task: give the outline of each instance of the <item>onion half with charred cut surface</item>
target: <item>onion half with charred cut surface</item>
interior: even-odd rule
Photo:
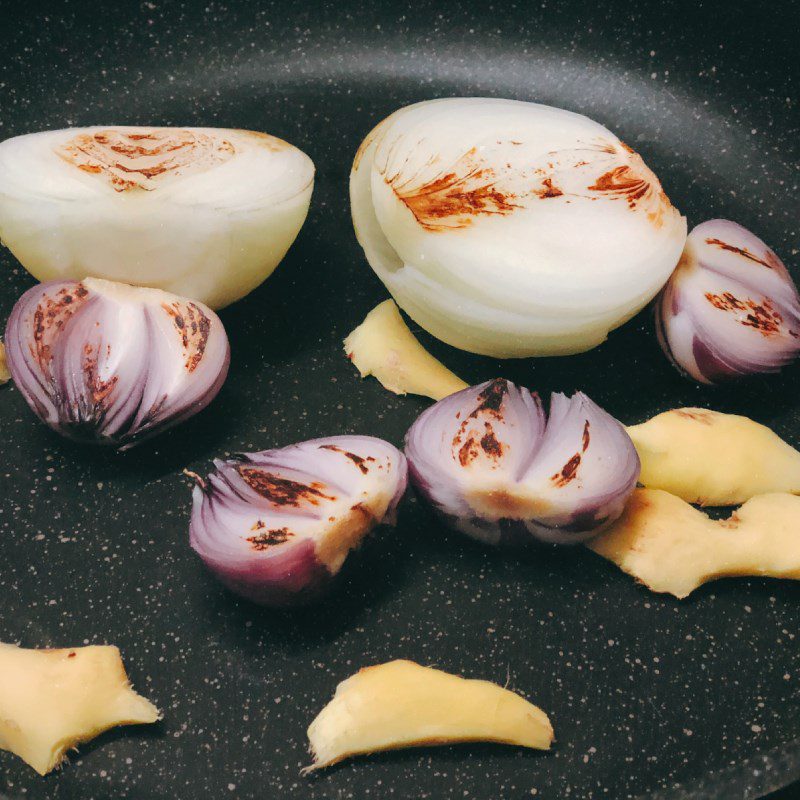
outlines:
[[[79,282],[56,281],[38,285],[28,290],[15,305],[8,322],[5,337],[9,370],[14,382],[33,411],[56,432],[76,440],[128,448],[198,413],[216,397],[227,375],[230,357],[227,335],[218,316],[206,306],[165,292],[89,278]]]
[[[405,456],[384,440],[366,436],[335,436],[213,462],[216,470],[194,487],[190,531],[191,545],[212,572],[228,589],[260,604],[278,606],[301,604],[315,599],[328,588],[350,552],[377,524],[394,522],[394,513],[407,484],[407,470]]]
[[[604,127],[582,116],[544,105],[486,98],[457,98],[422,102],[399,110],[379,124],[362,144],[352,167],[350,189],[355,230],[370,264],[403,309],[421,326],[449,344],[477,353],[502,357],[568,354],[591,349],[644,306],[660,290],[677,263],[686,237],[686,221],[669,201],[657,178],[638,155]]]
[[[623,426],[584,395],[552,394],[548,418],[538,395],[501,378],[452,394],[425,411],[407,432],[405,448],[413,484],[450,526],[488,544],[522,544],[534,540],[563,544],[576,543],[592,536],[619,517],[637,482],[640,466],[635,448]]]
[[[800,294],[783,262],[763,241],[742,226],[727,220],[717,219],[703,223],[692,230],[678,267],[656,303],[656,320],[659,340],[667,356],[682,373],[702,383],[717,384],[759,373],[775,373],[800,356]]]
[[[271,274],[294,240],[305,219],[313,187],[314,165],[303,152],[278,138],[252,131],[206,128],[94,127],[41,132],[13,138],[0,143],[0,239],[38,280],[77,279],[90,276],[163,289],[220,308],[244,296]]]

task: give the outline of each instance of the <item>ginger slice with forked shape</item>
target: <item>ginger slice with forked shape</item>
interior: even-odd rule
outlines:
[[[751,498],[726,520],[713,520],[681,499],[662,490],[636,489],[621,518],[606,531],[587,543],[587,547],[612,562],[655,592],[672,594],[681,600],[704,583],[723,577],[754,576],[800,579],[800,497],[786,493],[766,494]]]
[[[338,685],[333,699],[319,714],[307,730],[314,762],[305,772],[329,766],[351,756],[407,747],[481,741],[502,743],[537,749],[549,749],[553,739],[553,729],[546,714],[520,696],[491,682],[467,679],[406,660],[397,660],[363,669]]]
[[[766,427],[746,417],[696,408],[679,408],[660,414],[645,422],[627,429],[639,454],[641,463],[640,483],[649,488],[665,490],[692,504],[714,506],[738,505],[757,495],[775,492],[800,493],[800,453]]]
[[[129,683],[118,648],[111,646],[92,646],[69,649],[27,649],[0,642],[0,748],[16,754],[43,776],[64,761],[66,751],[94,738],[110,728],[120,725],[153,723],[160,718],[158,708],[134,692]]]
[[[388,299],[374,308],[363,321],[344,341],[345,352],[359,371],[362,378],[372,374],[386,389],[396,394],[416,394],[429,397],[437,401],[457,391],[466,388],[467,384],[426,351],[405,324],[394,301]]]

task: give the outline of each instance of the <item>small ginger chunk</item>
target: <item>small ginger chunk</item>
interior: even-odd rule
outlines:
[[[0,386],[10,380],[10,373],[8,369],[4,344],[0,341]]]
[[[309,726],[308,735],[314,762],[307,771],[329,766],[351,756],[379,751],[417,746],[482,741],[502,743],[537,749],[549,749],[553,739],[553,729],[546,714],[520,696],[491,682],[467,679],[405,660],[396,660],[387,663],[362,669],[337,687],[334,697]]]
[[[749,500],[726,520],[713,520],[681,499],[664,491],[653,489],[636,489],[621,518],[606,531],[587,543],[588,547],[643,583],[654,592],[669,593],[681,599],[703,584],[718,578],[734,576],[762,576],[800,580],[800,497],[786,493],[760,495]]]
[[[118,648],[111,646],[92,646],[69,649],[26,649],[0,642],[0,748],[16,754],[43,776],[64,761],[66,751],[94,738],[108,729],[119,725],[153,723],[159,719],[159,711],[154,705],[134,692],[129,683]]]
[[[429,397],[437,401],[468,386],[459,378],[425,350],[404,322],[393,300],[387,300],[374,308],[365,319],[344,341],[345,351],[363,377],[372,375],[388,390],[396,394],[416,394]]]
[[[679,408],[660,414],[642,424],[627,428],[641,459],[640,483],[649,488],[665,490],[692,504],[714,506],[738,505],[757,495],[775,492],[800,493],[800,453],[766,427],[746,417],[696,408]]]

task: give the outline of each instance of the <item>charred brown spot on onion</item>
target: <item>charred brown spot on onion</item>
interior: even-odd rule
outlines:
[[[489,455],[496,455],[499,448],[502,455],[502,444],[495,439],[490,423],[484,423],[486,429],[491,435],[486,441],[486,448],[483,444],[483,437],[479,442],[472,433],[465,439],[471,420],[477,420],[482,414],[502,422],[502,409],[503,401],[508,392],[508,383],[503,379],[495,379],[488,384],[485,389],[480,392],[477,398],[478,404],[469,414],[465,415],[452,442],[453,448],[458,450],[458,460],[464,466],[472,462],[480,454],[481,448]],[[461,412],[455,416],[460,419]]]
[[[106,180],[117,193],[135,190],[151,191],[170,178],[202,172],[227,161],[236,154],[232,143],[218,135],[182,129],[153,129],[149,134],[118,129],[107,130],[81,133],[55,149],[57,156],[82,171]]]
[[[588,419],[585,422],[582,435],[582,449],[585,453],[589,446],[590,442],[590,423]]]
[[[665,212],[673,208],[658,179],[635,152],[626,147],[633,159],[633,163],[621,164],[601,174],[587,189],[602,196],[612,199],[624,199],[630,209],[635,211],[640,207],[645,211],[649,220],[658,227],[662,225]]]
[[[176,301],[170,304],[163,303],[162,308],[172,319],[181,341],[184,351],[188,352],[185,363],[185,367],[188,372],[193,372],[202,359],[206,348],[211,328],[211,322],[207,315],[195,304],[191,302],[182,304]]]
[[[82,285],[79,284],[71,290],[63,287],[52,297],[46,294],[38,303],[33,315],[33,340],[29,349],[42,370],[49,373],[49,367],[52,357],[52,340],[61,332],[72,317],[82,305],[88,293]]]
[[[499,460],[502,456],[505,448],[502,442],[498,440],[491,426],[487,422],[486,426],[488,430],[483,436],[480,441],[480,447],[487,456],[495,460]]]
[[[774,269],[778,266],[780,266],[780,262],[776,255],[768,249],[764,259],[760,258],[745,247],[738,247],[730,244],[717,238],[706,238],[706,243],[720,248],[762,265],[769,269]]]
[[[473,435],[470,435],[464,443],[459,448],[457,458],[462,467],[466,467],[478,457],[480,452],[478,443]]]
[[[251,544],[252,548],[257,551],[264,551],[274,546],[279,545],[284,543],[294,536],[294,533],[284,527],[279,529],[263,530],[253,536],[247,537],[247,541]],[[261,527],[265,527],[263,522],[259,521]]]
[[[533,191],[535,195],[542,199],[546,199],[560,197],[564,195],[563,190],[553,184],[553,178],[546,178],[542,180],[542,188]]]
[[[580,453],[575,453],[564,466],[561,471],[552,475],[550,479],[557,488],[562,488],[576,478],[578,469],[580,465],[582,458]]]
[[[413,215],[417,222],[427,230],[434,232],[467,227],[479,216],[508,215],[518,207],[515,194],[498,189],[496,172],[490,167],[482,164],[477,153],[477,149],[473,147],[456,161],[451,171],[440,174],[431,179],[420,182],[417,173],[408,178],[401,170],[390,176],[384,176],[385,181]]]
[[[488,412],[499,418],[503,402],[509,390],[507,381],[503,379],[494,379],[490,383],[478,396],[480,403],[476,409],[469,416],[475,418],[482,412]]]
[[[765,337],[780,334],[783,317],[774,307],[769,299],[764,298],[761,303],[757,303],[751,299],[740,300],[729,292],[718,294],[707,292],[704,297],[717,309],[722,311],[737,312],[737,321],[746,327],[751,327],[757,330]]]
[[[354,463],[363,474],[367,474],[369,471],[368,462],[374,462],[375,460],[373,456],[363,457],[359,456],[351,452],[345,450],[335,445],[320,445],[320,449],[325,449],[341,453],[343,455]]]
[[[103,380],[100,376],[97,357],[87,355],[84,361],[83,370],[86,384],[93,402],[97,410],[100,410],[104,403],[109,400],[119,380],[119,375],[112,375],[109,379]]]
[[[276,475],[258,468],[244,465],[237,467],[237,471],[252,490],[275,505],[297,507],[305,503],[318,506],[321,500],[335,501],[337,497],[323,493],[324,484],[316,481],[306,484]]]

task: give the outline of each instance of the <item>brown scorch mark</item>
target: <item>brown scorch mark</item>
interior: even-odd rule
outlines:
[[[112,393],[117,384],[119,379],[118,375],[113,375],[105,381],[100,376],[100,370],[97,356],[92,354],[92,348],[87,345],[84,349],[84,355],[83,370],[86,386],[88,390],[93,404],[96,410],[100,411]]]
[[[694,410],[678,409],[673,412],[678,416],[707,425],[713,425],[713,415],[709,412],[701,410]]]
[[[461,465],[466,467],[482,454],[497,463],[505,451],[505,445],[498,440],[491,423],[491,419],[502,421],[503,417],[501,412],[503,401],[508,391],[508,383],[503,379],[495,379],[479,393],[477,406],[461,422],[452,442],[452,446]],[[477,420],[483,416],[484,433],[468,430],[472,420]]]
[[[44,373],[49,375],[49,368],[52,357],[52,347],[53,341],[88,296],[88,292],[83,285],[78,283],[73,290],[63,286],[54,296],[45,295],[39,302],[33,314],[33,342],[30,347],[32,355]]]
[[[472,148],[457,160],[451,170],[421,183],[417,182],[417,174],[408,179],[401,171],[391,176],[384,176],[386,182],[423,228],[430,231],[464,228],[472,224],[477,216],[506,216],[520,206],[514,203],[515,195],[498,187],[496,173],[492,168],[480,163],[476,148]]]
[[[746,248],[740,248],[725,242],[717,238],[706,238],[706,243],[734,253],[754,262],[758,263],[770,269],[778,267],[780,263],[776,255],[771,251],[767,249],[764,259],[760,258]]]
[[[562,488],[572,481],[576,477],[578,468],[581,462],[581,453],[576,453],[569,459],[560,472],[553,474],[550,479],[557,488]]]
[[[650,185],[648,181],[634,172],[629,165],[621,165],[610,170],[600,176],[588,189],[592,191],[616,194],[624,197],[630,207],[635,207],[637,201],[641,199],[649,191]]]
[[[163,303],[162,308],[172,319],[181,341],[185,357],[185,368],[190,373],[194,371],[202,359],[205,351],[210,333],[211,322],[207,315],[193,302],[182,303],[175,301],[170,304]]]
[[[106,181],[118,192],[133,190],[152,191],[171,178],[203,172],[228,160],[236,154],[231,142],[217,135],[183,129],[154,129],[139,131],[112,128],[98,131],[81,133],[55,149],[57,155],[83,172],[95,175]]]
[[[765,337],[776,335],[780,333],[783,320],[782,316],[775,308],[767,297],[759,304],[748,298],[744,301],[737,298],[729,292],[719,295],[705,292],[705,297],[717,310],[733,312],[737,315],[737,321],[744,326],[753,328],[761,333]]]
[[[320,445],[320,449],[325,449],[341,453],[343,455],[352,461],[363,474],[367,474],[369,470],[366,462],[374,462],[375,458],[371,456],[363,457],[348,451],[342,449],[335,445]]]
[[[552,178],[546,178],[542,180],[542,188],[533,192],[541,199],[555,198],[564,195],[564,192],[556,186],[554,186]]]
[[[479,453],[477,441],[473,435],[470,435],[458,449],[458,459],[461,466],[465,467],[467,466],[478,457]],[[457,446],[457,442],[454,439],[454,446]]]
[[[487,431],[480,440],[480,446],[484,453],[495,460],[497,460],[503,455],[504,449],[504,445],[496,437],[490,425],[486,423]]]
[[[304,502],[318,507],[320,500],[335,501],[336,497],[323,493],[324,484],[317,482],[306,484],[272,474],[256,467],[242,465],[237,467],[237,471],[248,485],[252,489],[258,494],[276,505],[298,507]]]
[[[658,227],[663,223],[663,216],[672,206],[657,177],[646,165],[639,155],[628,146],[620,141],[621,148],[626,154],[626,162],[607,170],[598,177],[586,188],[590,191],[611,199],[624,199],[631,210],[635,211],[640,209],[644,211],[651,223]],[[617,154],[616,148],[611,151]]]
[[[505,397],[508,393],[508,382],[504,379],[493,379],[487,387],[480,392],[478,396],[479,404],[468,417],[475,418],[481,413],[486,412],[499,419],[502,419],[500,412]]]
[[[285,527],[277,529],[263,530],[264,526],[260,519],[253,528],[261,531],[257,534],[246,538],[255,550],[262,551],[285,542],[294,535]]]
[[[584,453],[588,449],[590,442],[590,423],[588,419],[587,419],[584,426],[582,436],[582,450]]]

